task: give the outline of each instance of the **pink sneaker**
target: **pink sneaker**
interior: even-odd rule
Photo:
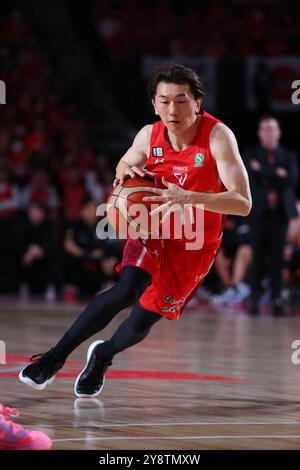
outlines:
[[[50,438],[44,433],[24,428],[22,425],[15,423],[8,418],[11,417],[15,417],[19,416],[19,411],[16,409],[10,408],[0,404],[0,450],[47,450],[51,448],[52,442]]]

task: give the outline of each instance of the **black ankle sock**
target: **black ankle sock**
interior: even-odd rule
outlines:
[[[53,349],[53,350],[62,360],[66,360],[68,356],[73,350],[74,339],[68,334],[70,333],[66,333]]]
[[[112,339],[105,341],[101,344],[98,345],[96,349],[96,355],[97,359],[102,360],[102,359],[106,361],[111,362],[115,353],[117,352],[115,348]]]

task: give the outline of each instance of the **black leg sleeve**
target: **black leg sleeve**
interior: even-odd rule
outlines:
[[[122,270],[122,275],[117,284],[110,289],[100,294],[96,295],[90,303],[80,315],[63,337],[54,348],[55,352],[65,358],[80,344],[94,334],[102,330],[107,326],[117,313],[133,304],[142,294],[151,282],[151,278],[150,274],[140,268],[132,266],[127,266]]]

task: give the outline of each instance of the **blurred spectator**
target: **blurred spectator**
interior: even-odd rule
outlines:
[[[10,217],[16,214],[16,212],[19,207],[19,199],[18,190],[16,185],[12,184],[10,176],[8,169],[4,167],[0,168],[0,217]]]
[[[284,252],[285,267],[284,274],[285,294],[290,306],[300,306],[300,201],[298,201],[297,206],[298,216],[290,220],[288,228],[287,241]]]
[[[49,179],[49,175],[45,169],[40,169],[35,171],[32,175],[31,179],[28,186],[23,189],[21,193],[21,204],[22,208],[26,208],[30,203],[34,201],[43,203],[47,208],[52,209],[57,209],[59,202],[57,193],[55,188],[50,184]]]
[[[294,40],[297,33],[297,21],[300,11],[300,5],[296,2],[292,2],[287,9],[284,1],[271,2],[262,0],[250,5],[246,0],[230,0],[225,3],[220,0],[212,2],[201,2],[201,8],[198,2],[191,0],[183,2],[174,2],[167,0],[154,0],[150,2],[146,0],[129,0],[121,2],[114,2],[99,0],[94,0],[91,5],[91,22],[96,35],[101,38],[105,45],[110,63],[118,63],[140,57],[146,54],[159,56],[176,54],[189,56],[207,53],[221,59],[225,57],[227,43],[231,44],[231,53],[241,58],[253,54],[264,54],[276,55],[290,51],[299,52],[299,41]],[[201,30],[197,27],[201,23]],[[151,28],[146,27],[151,23]]]
[[[114,176],[112,172],[108,166],[107,159],[104,155],[98,155],[93,169],[86,173],[86,185],[87,189],[93,200],[97,205],[102,203],[106,201],[107,197],[111,191],[113,182]]]
[[[19,247],[21,259],[21,281],[29,290],[29,294],[45,294],[47,289],[53,281],[55,254],[55,242],[52,224],[48,218],[45,206],[39,201],[34,201],[29,204],[25,221],[22,225],[19,241]]]
[[[271,105],[271,78],[269,70],[267,65],[263,62],[259,62],[256,67],[255,73],[253,78],[254,82],[253,84],[257,111],[260,113],[264,112],[265,113],[270,111]]]
[[[96,293],[104,282],[117,279],[113,267],[121,258],[121,247],[117,241],[113,241],[99,240],[96,233],[96,227],[98,220],[96,213],[97,206],[91,199],[87,198],[82,207],[80,220],[69,225],[66,229],[64,243],[64,249],[65,253],[64,262],[65,284],[65,300],[72,300],[78,291],[79,296],[89,296]]]
[[[67,221],[75,221],[79,219],[82,205],[87,193],[82,175],[78,167],[71,165],[61,169],[60,175],[60,182],[62,187],[63,197],[62,195],[63,211],[64,215]]]
[[[221,249],[219,251],[215,260],[215,270],[225,288],[224,292],[219,295],[213,296],[212,300],[214,304],[221,304],[225,303],[232,304],[242,302],[250,295],[250,289],[246,282],[246,278],[252,257],[252,251],[249,238],[249,226],[247,222],[244,218],[231,216],[227,216],[225,222],[224,231]]]
[[[16,228],[17,222],[15,218],[19,205],[18,196],[18,192],[16,186],[12,184],[9,172],[6,167],[2,165],[0,168],[0,257],[1,261],[0,266],[0,293],[11,293],[16,292],[18,285],[18,265],[17,267],[18,259],[15,247],[17,240],[17,235]]]
[[[263,278],[266,272],[266,262],[268,256],[272,308],[275,315],[284,315],[284,308],[281,300],[283,260],[283,251],[287,233],[288,221],[297,215],[296,203],[294,189],[298,179],[297,159],[295,154],[280,145],[281,131],[278,120],[272,116],[263,116],[259,122],[258,131],[259,145],[249,149],[245,152],[245,160],[248,170],[253,200],[252,210],[250,214],[251,240],[253,251],[253,257],[251,286],[252,290],[251,297],[251,306],[250,310],[252,314],[258,313]]]

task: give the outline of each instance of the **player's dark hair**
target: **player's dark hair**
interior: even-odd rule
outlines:
[[[277,116],[276,116],[272,114],[264,114],[260,116],[258,123],[258,127],[260,127],[261,123],[264,121],[271,120],[275,120],[278,124],[280,128],[281,126],[280,121]]]
[[[204,86],[199,76],[193,70],[189,68],[172,62],[168,62],[161,65],[155,68],[150,77],[148,82],[147,89],[150,102],[155,96],[158,83],[162,82],[180,84],[188,84],[191,92],[196,100],[200,97],[204,96],[205,92]]]

